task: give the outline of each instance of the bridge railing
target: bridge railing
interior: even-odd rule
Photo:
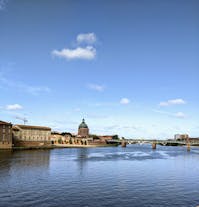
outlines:
[[[158,144],[164,144],[168,143],[169,144],[173,144],[186,145],[187,143],[187,141],[185,140],[181,141],[177,140],[150,140],[144,139],[146,140],[134,139],[127,139],[119,140],[111,139],[113,140],[108,140],[108,142],[120,143],[126,141],[124,142],[131,143],[152,143],[156,142]],[[199,141],[192,141],[192,140],[188,142],[192,145],[195,145],[193,144],[198,145],[199,145]]]

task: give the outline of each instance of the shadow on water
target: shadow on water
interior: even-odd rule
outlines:
[[[16,151],[10,150],[6,150],[4,151],[0,151],[0,175],[4,176],[8,176],[11,172],[16,171],[19,169],[23,169],[29,171],[36,170],[37,168],[41,170],[41,169],[46,170],[44,169],[48,169],[49,165],[50,155],[50,150],[22,150]]]

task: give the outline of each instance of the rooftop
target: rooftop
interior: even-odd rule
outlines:
[[[45,130],[51,130],[51,128],[43,126],[38,126],[24,125],[14,125],[14,127],[17,127],[23,129],[32,129]]]
[[[82,123],[79,125],[79,129],[82,128],[88,128],[87,124],[85,123],[85,119],[82,119]]]
[[[0,120],[0,125],[13,125],[11,123],[3,121]]]

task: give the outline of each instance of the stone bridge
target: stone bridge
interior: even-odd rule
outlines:
[[[108,140],[107,143],[117,143],[122,145],[133,144],[150,144],[155,145],[157,144],[165,146],[181,146],[185,145],[194,146],[199,146],[199,141],[195,141],[183,140],[182,141],[176,140],[157,140],[141,139],[125,139],[119,140],[111,139],[113,140]]]

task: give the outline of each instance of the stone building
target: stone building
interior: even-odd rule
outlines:
[[[81,124],[79,125],[78,132],[78,136],[76,137],[84,138],[88,138],[89,136],[89,129],[86,123],[85,124],[85,120],[83,119]]]
[[[114,139],[114,136],[116,135],[104,135],[102,136],[98,136],[101,142],[107,142],[105,141],[110,140]]]
[[[187,134],[175,134],[174,137],[175,140],[188,140],[189,139],[189,135]]]
[[[51,128],[47,127],[39,126],[18,125],[14,125],[13,128],[13,138],[14,146],[19,147],[32,147],[47,146],[51,144],[50,139],[51,132]]]
[[[72,137],[72,134],[70,133],[63,133],[55,132],[56,131],[52,132],[51,133],[50,139],[52,144],[68,144],[70,141]]]
[[[12,124],[7,122],[1,121],[0,122],[0,149],[11,149],[12,147]]]

